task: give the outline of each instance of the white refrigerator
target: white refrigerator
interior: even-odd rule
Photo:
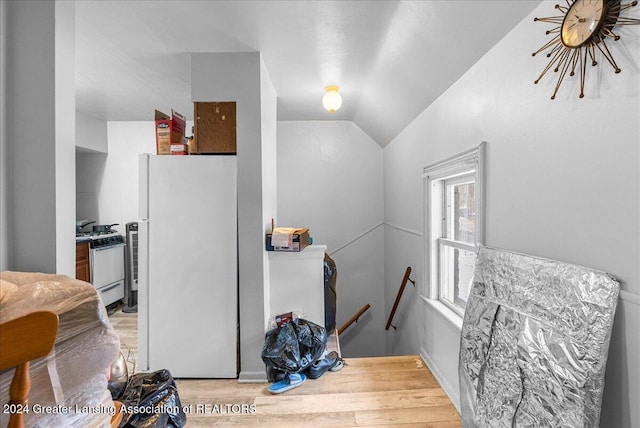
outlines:
[[[138,369],[145,371],[167,369],[177,378],[237,378],[238,325],[237,200],[237,156],[163,156],[144,154],[139,158],[139,240],[138,337]]]

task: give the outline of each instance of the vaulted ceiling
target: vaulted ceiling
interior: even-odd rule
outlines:
[[[278,120],[347,120],[355,123],[383,147],[537,6],[541,1],[514,0],[326,1],[170,1],[166,0],[90,1],[76,2],[76,109],[100,119],[114,121],[152,120],[155,108],[169,113],[172,108],[191,119],[193,115],[190,88],[189,52],[261,52],[278,97]],[[344,104],[338,112],[330,114],[321,106],[321,98],[326,85],[339,85]]]

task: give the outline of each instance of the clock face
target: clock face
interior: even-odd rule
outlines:
[[[561,41],[566,47],[573,48],[578,48],[590,40],[593,34],[597,32],[602,24],[605,11],[604,0],[576,0],[567,12],[563,21],[561,29]]]
[[[537,84],[547,72],[553,70],[558,76],[556,85],[551,99],[554,99],[565,77],[580,75],[580,90],[579,97],[583,99],[588,60],[591,66],[598,65],[598,57],[604,57],[613,68],[616,74],[621,72],[613,57],[612,53],[607,44],[610,40],[615,41],[619,40],[620,36],[617,32],[616,27],[627,25],[640,25],[640,18],[634,18],[626,16],[627,10],[640,4],[638,0],[566,0],[566,5],[556,4],[554,8],[560,11],[559,15],[540,18],[536,17],[534,21],[548,23],[556,26],[546,32],[547,35],[551,34],[553,38],[532,54],[534,56],[547,50],[546,56],[549,60],[546,67],[534,82]]]

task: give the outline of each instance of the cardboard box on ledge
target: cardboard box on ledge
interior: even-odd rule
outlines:
[[[272,233],[266,233],[266,251],[299,252],[309,245],[309,229],[305,228],[275,228]],[[283,242],[281,239],[282,235],[285,235],[290,235],[287,244],[282,246]],[[273,238],[273,233],[281,235],[280,237]]]
[[[172,143],[171,145],[170,152],[171,155],[188,155],[188,144],[186,143],[176,144]]]
[[[156,139],[157,155],[168,155],[175,154],[179,155],[186,154],[186,148],[183,139],[185,135],[186,120],[182,115],[172,110],[172,115],[171,117],[155,109]]]

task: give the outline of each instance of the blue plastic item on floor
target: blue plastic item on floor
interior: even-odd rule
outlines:
[[[306,379],[305,374],[301,373],[291,373],[286,376],[281,380],[272,384],[268,389],[270,393],[275,394],[279,394],[294,388],[298,386],[303,383]]]

